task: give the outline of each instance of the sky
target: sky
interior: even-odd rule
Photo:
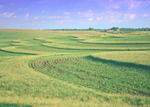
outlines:
[[[114,27],[125,28],[142,28],[149,27],[150,29],[150,0],[0,0],[0,29],[76,29],[87,29],[91,27],[97,29],[106,29]]]

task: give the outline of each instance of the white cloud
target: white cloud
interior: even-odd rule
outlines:
[[[82,12],[78,12],[76,13],[80,15],[81,13]]]
[[[137,16],[134,14],[125,14],[124,17],[124,19],[133,19]]]
[[[27,8],[21,8],[17,9],[21,11],[22,10],[27,10]]]
[[[129,10],[136,9],[150,5],[150,0],[120,0],[119,2],[119,0],[115,2],[114,0],[112,3],[112,0],[109,0],[109,3],[107,7],[110,9],[111,8],[118,9],[122,7],[125,7],[129,9]]]
[[[34,20],[40,19],[39,18],[39,17],[35,17]]]
[[[93,21],[93,18],[89,18],[88,21]]]
[[[97,13],[93,15],[95,16],[92,18],[96,18],[97,21],[112,22],[121,22],[118,20],[122,19],[122,14],[120,12],[109,10],[110,11],[105,11],[98,14]]]
[[[67,12],[63,12],[64,15],[71,15],[71,13]]]
[[[117,4],[113,4],[111,7],[111,8],[118,9],[121,7]]]
[[[89,12],[92,12],[92,10],[89,10]]]
[[[144,14],[143,17],[147,17],[148,15],[149,14]]]
[[[14,15],[14,11],[13,13],[4,12],[6,13],[1,13],[0,16],[6,17],[10,17]]]
[[[143,0],[139,1],[131,0],[126,0],[126,2],[129,6],[129,9],[134,9],[144,7],[150,4],[150,1],[143,1],[145,0],[141,1]]]
[[[62,20],[58,20],[57,23],[63,23],[65,21]]]
[[[127,5],[130,10],[139,8],[144,7],[150,5],[150,1],[148,0],[147,1],[141,0],[136,1],[138,0],[126,0],[124,1],[118,2],[119,5],[123,5],[121,4],[126,5]]]
[[[133,19],[137,16],[135,14],[130,14],[130,19]]]
[[[57,19],[61,18],[68,19],[71,17],[69,16],[47,16],[49,17],[45,16],[44,18],[55,19],[59,18]]]
[[[109,15],[119,15],[121,14],[115,11],[110,10],[102,13],[107,13]]]
[[[99,21],[103,19],[103,17],[97,17],[97,21],[98,19]]]
[[[90,11],[86,12],[77,12],[77,14],[81,17],[79,18],[83,18],[81,19],[85,18],[89,21],[93,21],[95,18],[98,22],[99,21],[103,20],[104,21],[119,20],[121,18],[122,14],[120,12],[109,10],[110,11],[105,11],[100,13],[88,12]]]
[[[45,13],[45,11],[40,11],[43,13]]]
[[[17,16],[14,16],[14,18],[17,18]]]
[[[84,17],[93,17],[94,13],[90,12],[86,12],[79,14]]]
[[[114,11],[110,10],[110,11],[103,12],[102,14],[103,18],[104,16],[106,20],[115,20],[120,18],[121,17],[121,13]]]
[[[27,13],[25,17],[28,17],[29,15],[29,13]]]
[[[96,14],[91,11],[93,10],[88,10],[90,11],[82,12],[77,12],[78,15],[82,17],[94,18],[92,17]]]
[[[110,9],[112,8],[115,9],[119,9],[120,8],[120,4],[121,6],[123,2],[112,2],[112,0],[109,0],[110,4],[109,2],[107,6],[109,10]]]

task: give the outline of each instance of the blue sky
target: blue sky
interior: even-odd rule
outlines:
[[[133,28],[150,27],[150,0],[0,0],[0,28],[19,29],[60,29],[65,28],[65,29],[69,28],[72,29],[76,28],[81,29],[85,29],[90,27],[102,29],[105,29],[113,27],[128,28]]]

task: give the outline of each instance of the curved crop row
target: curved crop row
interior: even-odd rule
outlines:
[[[73,57],[61,58],[57,58],[42,60],[37,60],[30,63],[30,67],[31,67],[36,70],[46,74],[52,77],[66,81],[81,86],[81,85],[90,88],[103,92],[112,93],[121,93],[138,94],[143,95],[150,96],[150,90],[149,69],[139,68],[128,66],[123,64],[115,63],[110,61],[106,61],[94,58],[92,56],[88,56],[84,57],[83,56],[79,57]]]
[[[60,59],[62,58],[58,58],[47,60],[39,60],[31,62],[31,64],[29,65],[31,68],[38,69],[43,69],[43,68],[52,66],[59,63],[64,63],[68,61],[74,61],[72,60],[79,61],[81,59],[85,58],[83,57],[72,57],[68,58],[64,58]]]

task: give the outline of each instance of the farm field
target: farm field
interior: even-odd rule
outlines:
[[[106,107],[146,107],[150,106],[150,35],[150,31],[114,32],[86,31],[57,31],[35,30],[27,30],[1,29],[0,32],[0,106],[5,107],[5,106],[16,107],[51,107],[49,106],[58,107],[62,106],[67,107]]]

